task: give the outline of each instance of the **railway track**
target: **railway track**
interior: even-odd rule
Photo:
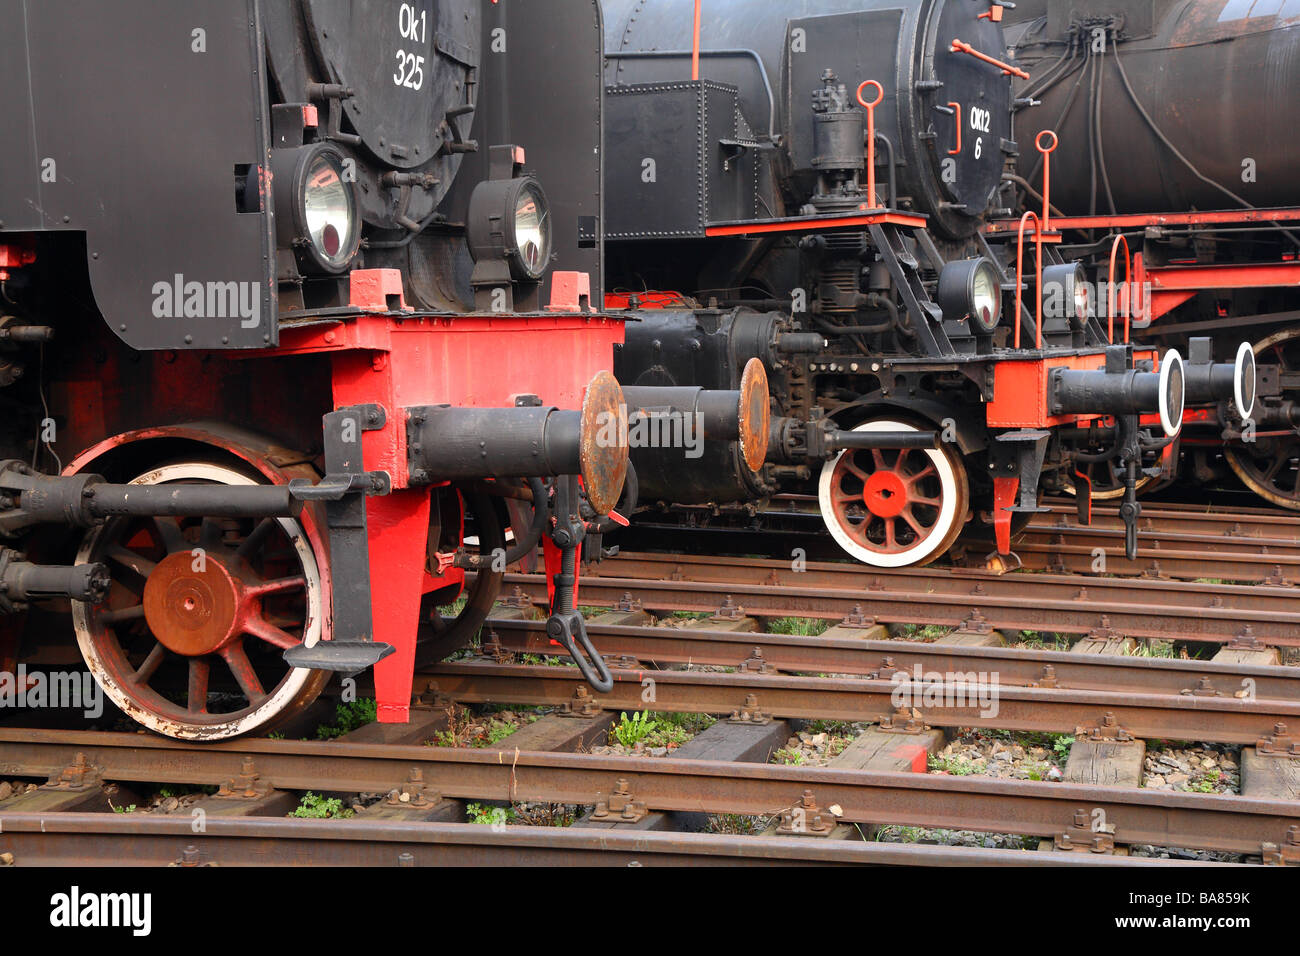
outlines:
[[[1090,526],[1079,522],[1074,502],[1053,500],[1012,543],[1023,569],[1061,573],[1184,580],[1213,579],[1218,581],[1283,586],[1300,583],[1300,528],[1289,515],[1272,510],[1238,508],[1212,513],[1202,506],[1144,503],[1139,525],[1139,551],[1135,560],[1125,558],[1124,529],[1115,507],[1096,505]],[[822,524],[815,499],[804,496],[783,496],[761,515],[760,524],[773,523],[772,528],[701,528],[694,531],[722,553],[772,553],[772,540],[783,542],[783,556],[798,546],[827,559],[839,557],[833,546],[816,547],[807,536],[821,534]],[[681,528],[650,527],[635,540],[656,550],[681,548]],[[953,553],[956,565],[979,567],[987,551],[968,546]]]
[[[896,624],[959,626],[974,617],[998,629],[1071,634],[1109,630],[1133,638],[1203,642],[1257,641],[1277,647],[1300,647],[1300,602],[1292,587],[1103,577],[1045,573],[998,575],[976,570],[919,568],[882,569],[844,563],[787,561],[638,552],[620,554],[581,578],[581,601],[590,606],[613,607],[631,597],[649,611],[712,613],[730,601],[756,616],[842,619],[855,614]],[[541,575],[507,574],[506,585],[536,605],[546,601],[546,581]]]
[[[718,666],[769,673],[774,672],[854,675],[889,680],[897,673],[909,674],[918,668],[925,673],[996,672],[1002,685],[1104,691],[1120,694],[1161,694],[1202,698],[1234,698],[1248,687],[1251,697],[1300,702],[1300,668],[1117,655],[1086,655],[1064,651],[1003,647],[971,647],[900,640],[880,640],[828,635],[809,636],[750,631],[713,630],[705,620],[701,628],[604,624],[592,620],[586,628],[598,651],[608,657],[669,664]],[[503,653],[563,654],[547,637],[543,621],[490,617],[483,630]]]
[[[367,743],[254,740],[215,744],[185,743],[135,734],[0,730],[0,768],[67,779],[69,767],[103,780],[222,784],[241,777],[286,790],[383,791],[409,786],[417,771],[426,792],[452,798],[604,805],[609,809],[634,807],[639,812],[690,812],[768,815],[803,811],[811,820],[864,825],[895,824],[1021,833],[1051,839],[1086,827],[1089,816],[1102,815],[1114,841],[1180,846],[1243,854],[1290,855],[1300,837],[1300,806],[1293,802],[1107,787],[767,764],[698,759],[651,759],[497,749],[475,750]],[[0,844],[43,856],[44,837],[53,832],[54,859],[77,853],[58,838],[88,825],[72,817],[37,837],[38,817],[0,809]],[[192,862],[202,862],[206,834],[177,834],[178,823],[129,822],[90,831],[107,847],[120,848],[123,835],[170,827],[172,855],[180,842],[193,847]],[[249,840],[321,836],[311,828],[244,826]],[[834,849],[816,862],[864,860],[870,851]],[[715,855],[725,855],[728,841],[714,841]],[[390,842],[402,842],[401,828],[392,828]],[[216,835],[238,836],[223,823]],[[1074,853],[1052,861],[1077,862]]]
[[[595,699],[574,668],[512,663],[510,653],[557,655],[529,608],[546,600],[542,577],[509,574],[515,608],[488,619],[480,657],[423,669],[414,716],[426,732],[392,738],[376,724],[334,743],[264,739],[190,744],[137,734],[0,728],[0,775],[52,781],[40,790],[0,804],[0,859],[68,866],[127,858],[142,865],[286,864],[429,865],[474,863],[690,865],[814,864],[955,865],[1168,863],[1109,854],[1130,844],[1177,847],[1273,862],[1300,862],[1300,801],[1260,790],[1241,796],[1169,791],[1068,778],[1064,783],[924,773],[941,728],[1070,735],[1099,753],[1141,755],[1142,740],[1194,740],[1266,754],[1294,749],[1290,728],[1300,727],[1300,669],[1229,660],[1205,661],[883,639],[874,621],[1013,629],[1225,643],[1245,638],[1280,646],[1300,646],[1300,619],[1292,588],[1046,573],[999,575],[964,569],[883,572],[850,565],[636,553],[622,555],[582,578],[582,603],[620,608],[630,624],[588,623],[597,650],[613,659],[614,690]],[[808,720],[834,720],[861,727],[885,749],[861,764],[819,767],[766,763],[770,748],[719,759],[715,741],[687,760],[580,753],[590,736],[568,734],[559,750],[505,742],[479,750],[411,745],[459,707],[487,704],[555,708],[544,720],[607,732],[614,712],[643,710],[722,716],[725,733],[780,741]],[[251,800],[247,813],[222,805],[198,835],[185,815],[82,813],[83,797],[109,782],[126,787],[149,783],[223,788],[213,800]],[[1064,853],[872,842],[859,834],[883,826],[953,829],[1040,838],[1044,848],[1086,850]],[[465,803],[595,807],[599,827],[482,826],[462,823]],[[282,815],[300,792],[390,795],[377,813],[339,821],[293,820]],[[697,814],[771,819],[759,834],[659,832],[637,829],[640,822]],[[1267,522],[1178,532],[1226,545],[1282,549],[1285,532]],[[763,621],[780,615],[847,620],[817,637],[761,632]],[[1080,530],[1058,513],[1048,531],[1085,548],[1121,531],[1104,525]],[[650,624],[640,610],[719,612],[712,620]],[[816,840],[847,829],[860,838]]]
[[[1168,861],[1095,855],[1058,856],[1011,850],[845,841],[830,842],[773,837],[639,831],[623,833],[588,829],[512,826],[497,830],[476,824],[294,820],[285,818],[219,819],[211,822],[202,837],[196,837],[190,819],[98,813],[17,814],[3,814],[3,844],[19,865],[34,863],[44,867],[81,867],[109,860],[132,866],[248,866],[271,867],[311,865],[362,866],[764,866],[836,865],[915,866],[1168,866]]]

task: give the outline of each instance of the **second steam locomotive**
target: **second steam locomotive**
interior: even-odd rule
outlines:
[[[624,385],[693,385],[734,389],[746,360],[759,357],[768,369],[774,403],[768,461],[755,473],[730,448],[711,448],[711,465],[677,483],[633,452],[643,501],[698,508],[703,515],[784,492],[815,493],[828,531],[847,553],[872,566],[892,567],[933,562],[961,536],[996,543],[991,566],[1008,566],[1012,534],[1039,508],[1039,493],[1086,485],[1095,464],[1118,476],[1132,549],[1138,508],[1134,490],[1180,432],[1186,404],[1231,403],[1237,421],[1251,415],[1255,377],[1249,348],[1217,364],[1199,341],[1188,356],[1133,346],[1094,294],[1079,264],[1056,255],[1048,210],[1024,220],[1020,243],[990,245],[982,231],[1001,203],[1004,171],[1019,155],[1050,155],[1058,141],[1049,130],[1027,144],[1014,138],[1012,79],[1028,76],[1004,51],[1002,3],[970,0],[817,0],[771,7],[735,0],[708,0],[696,35],[691,0],[613,0],[605,4],[607,304],[627,306],[627,340],[616,349],[615,372]]]

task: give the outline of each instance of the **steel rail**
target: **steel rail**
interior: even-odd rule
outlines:
[[[789,562],[736,558],[701,558],[693,555],[627,554],[602,562],[599,574],[583,574],[578,598],[582,605],[613,606],[630,593],[649,611],[715,612],[728,596],[752,614],[841,619],[858,610],[873,618],[894,623],[959,626],[978,610],[995,628],[1072,633],[1108,627],[1130,637],[1223,642],[1248,634],[1272,646],[1300,646],[1300,595],[1292,588],[1041,574],[996,575],[959,569],[866,569],[856,565],[808,562],[804,571],[793,571]],[[546,602],[546,580],[540,575],[506,574],[505,586],[519,588],[537,605]]]
[[[1300,529],[1292,514],[1274,509],[1254,508],[1209,509],[1204,505],[1155,504],[1144,503],[1138,525],[1142,534],[1192,533],[1226,539],[1231,543],[1245,543],[1260,539],[1296,547],[1300,545]],[[1071,503],[1050,501],[1046,505],[1050,510],[1039,515],[1030,524],[1030,528],[1049,527],[1055,529],[1063,525],[1091,529],[1124,529],[1115,506],[1094,505],[1091,526],[1078,524],[1076,507]]]
[[[1300,728],[1300,700],[1270,700],[1050,688],[1003,686],[996,672],[967,671],[914,682],[762,674],[610,669],[615,681],[612,690],[595,698],[596,705],[608,710],[638,710],[649,704],[661,711],[722,714],[758,709],[766,716],[868,722],[889,718],[899,706],[910,707],[918,718],[931,725],[1072,734],[1100,726],[1109,715],[1133,737],[1252,745],[1273,733],[1278,722]],[[472,662],[437,665],[422,672],[436,684],[436,689],[457,701],[560,706],[589,686],[576,668]]]
[[[1300,832],[1300,804],[1253,798],[1057,783],[696,760],[635,758],[574,754],[259,739],[212,743],[180,742],[139,734],[0,729],[0,771],[15,777],[58,773],[81,753],[107,780],[218,784],[239,775],[245,758],[252,758],[263,782],[282,789],[381,792],[398,786],[418,767],[430,787],[446,798],[589,805],[620,788],[651,810],[770,815],[808,799],[825,808],[837,807],[841,822],[963,829],[1053,837],[1080,821],[1104,819],[1117,843],[1138,843],[1256,854],[1267,844],[1294,846]],[[0,833],[7,817],[0,813]]]
[[[852,637],[812,636],[648,626],[604,625],[587,621],[587,631],[600,654],[648,662],[743,667],[762,666],[789,672],[873,675],[890,679],[896,672],[911,673],[918,665],[924,673],[996,672],[1003,684],[1022,686],[1036,685],[1118,692],[1234,696],[1238,695],[1300,701],[1300,668],[1114,655],[1088,655],[1059,651],[1001,647],[973,647],[894,640],[864,640]],[[483,633],[495,636],[505,651],[559,656],[567,653],[546,635],[544,622],[489,617]]]
[[[1135,560],[1129,560],[1124,553],[1123,532],[1074,528],[1039,529],[1032,526],[1013,542],[1012,548],[1024,569],[1057,573],[1096,574],[1166,578],[1194,581],[1208,579],[1274,586],[1291,586],[1300,580],[1300,550],[1292,546],[1285,552],[1278,552],[1245,538],[1239,548],[1220,548],[1206,541],[1196,544],[1178,539],[1177,535],[1164,535],[1150,547],[1140,547]],[[1177,549],[1169,548],[1170,543],[1180,545]]]
[[[485,825],[362,820],[326,821],[279,818],[210,818],[201,834],[194,833],[192,818],[143,814],[66,813],[4,813],[0,852],[13,853],[15,866],[78,867],[90,865],[135,866],[548,866],[581,865],[631,866],[882,865],[927,866],[1213,866],[1222,864],[1102,855],[840,840],[549,827],[510,826],[497,830]]]

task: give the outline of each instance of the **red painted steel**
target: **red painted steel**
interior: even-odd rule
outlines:
[[[927,224],[924,216],[890,212],[877,212],[836,217],[800,218],[781,220],[758,220],[741,223],[732,223],[706,227],[706,237],[732,236],[787,232],[808,232],[839,228],[866,227],[883,224],[896,225],[908,228],[922,228]],[[867,210],[865,203],[861,208]]]
[[[1141,213],[1137,214],[1057,217],[1052,224],[1058,230],[1114,229],[1129,230],[1155,226],[1232,224],[1247,223],[1267,223],[1300,220],[1300,207],[1275,207],[1251,209],[1199,211],[1174,213]],[[1017,219],[991,221],[986,228],[988,234],[1008,233],[1016,228]]]
[[[875,187],[875,148],[874,137],[875,133],[874,114],[874,109],[883,100],[883,87],[878,81],[868,79],[862,82],[857,88],[856,97],[859,104],[867,111],[867,129],[866,142],[867,154],[868,198],[873,205],[877,202]],[[863,91],[868,85],[876,87],[876,97],[870,101],[864,100]],[[960,119],[958,123],[960,133]]]
[[[511,407],[516,394],[537,394],[547,403],[566,408],[581,408],[584,387],[597,371],[608,368],[615,346],[623,341],[622,321],[604,315],[550,312],[542,315],[361,315],[339,324],[283,330],[279,354],[327,353],[331,359],[334,406],[377,403],[388,413],[385,427],[362,434],[365,469],[387,471],[393,482],[392,494],[367,499],[374,640],[392,645],[397,650],[374,668],[379,721],[402,722],[408,719],[421,595],[429,587],[457,583],[451,577],[425,576],[430,506],[429,489],[409,487],[404,407],[440,403],[463,407]],[[543,355],[557,357],[553,362],[537,361]]]
[[[974,49],[971,45],[959,39],[954,39],[950,47],[950,52],[966,53],[982,61],[999,68],[1006,75],[1013,75],[1025,80],[1030,79],[1030,74],[1020,69]]]

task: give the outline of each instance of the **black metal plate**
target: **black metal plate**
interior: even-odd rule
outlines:
[[[0,6],[0,123],[6,141],[0,152],[0,219],[4,229],[85,231],[94,297],[109,326],[126,342],[137,349],[259,347],[275,341],[275,290],[272,281],[270,214],[236,212],[235,165],[267,163],[266,99],[256,2],[221,0],[139,0],[133,3],[84,3],[77,0],[4,1]],[[229,284],[244,295],[245,310],[222,302]],[[186,283],[201,283],[202,305],[192,297],[186,310]],[[182,276],[181,315],[176,315],[175,277]],[[54,181],[44,181],[45,160],[53,160]],[[203,30],[204,52],[196,52],[195,30]],[[209,283],[222,285],[209,303]]]

